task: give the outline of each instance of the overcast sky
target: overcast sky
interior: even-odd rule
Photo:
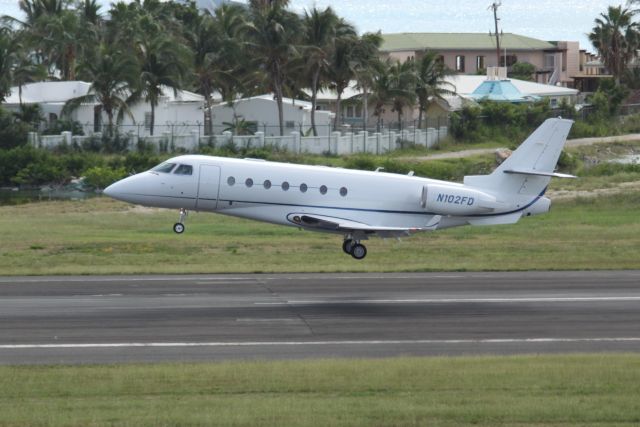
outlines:
[[[290,4],[296,11],[302,11],[306,8],[331,6],[340,15],[355,25],[359,32],[374,31],[380,30],[387,33],[406,32],[487,32],[493,29],[493,18],[489,6],[493,0],[338,0],[291,0]],[[594,19],[610,5],[617,5],[625,2],[612,0],[502,0],[502,5],[499,10],[500,28],[505,32],[515,33],[545,40],[561,40],[580,41],[581,47],[593,50],[585,34],[592,29]],[[17,6],[19,0],[0,0],[0,14],[17,14],[19,10]],[[99,0],[108,9],[110,0]]]

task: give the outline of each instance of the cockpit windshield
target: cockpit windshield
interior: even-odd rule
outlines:
[[[152,169],[151,170],[155,172],[165,173],[169,173],[172,171],[176,164],[172,163],[164,162],[157,166]]]

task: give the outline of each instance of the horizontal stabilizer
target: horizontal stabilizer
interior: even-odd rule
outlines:
[[[537,176],[541,176],[561,178],[578,178],[573,175],[553,172],[548,172],[533,170],[527,170],[523,169],[517,170],[509,169],[511,170],[504,170],[504,173],[511,174],[530,175]]]

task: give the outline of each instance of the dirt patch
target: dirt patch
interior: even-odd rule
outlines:
[[[585,198],[589,198],[610,195],[618,194],[632,190],[640,190],[640,181],[620,183],[612,187],[606,188],[586,190],[549,190],[546,194],[551,200],[564,200],[578,198],[578,197]]]

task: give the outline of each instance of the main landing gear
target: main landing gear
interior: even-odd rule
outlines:
[[[360,260],[366,257],[367,251],[366,247],[357,240],[347,237],[344,241],[342,247],[343,251],[347,254],[351,255],[355,259]]]
[[[179,221],[173,225],[173,231],[178,234],[182,234],[185,230],[185,227],[184,222],[186,219],[188,215],[188,211],[184,208],[180,209],[180,214]]]

